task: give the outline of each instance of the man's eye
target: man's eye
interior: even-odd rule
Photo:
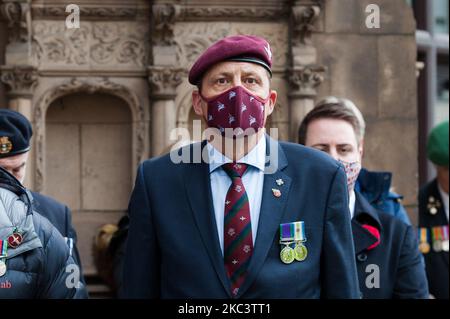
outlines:
[[[329,153],[328,150],[329,149],[323,146],[315,146],[314,148],[320,151],[322,151],[326,153]]]
[[[217,79],[216,83],[219,84],[226,84],[227,83],[227,79],[225,78],[221,78]]]
[[[245,81],[246,83],[251,84],[256,84],[257,82],[258,81],[254,78],[247,78]]]

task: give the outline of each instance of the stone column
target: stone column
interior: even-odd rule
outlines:
[[[317,93],[315,89],[323,80],[323,75],[325,68],[316,64],[317,60],[317,52],[311,41],[312,32],[321,10],[321,1],[309,1],[299,0],[294,2],[291,11],[290,30],[291,28],[291,66],[287,72],[287,76],[290,86],[289,96],[290,102],[290,141],[298,142],[298,129],[301,122],[304,117],[314,106],[314,99]]]
[[[149,79],[151,91],[152,107],[151,113],[152,127],[151,146],[152,144],[152,155],[155,156],[160,155],[164,149],[168,147],[172,143],[170,140],[170,133],[176,126],[176,122],[177,112],[175,102],[176,92],[176,88],[182,81],[185,71],[179,68],[161,67],[149,67]]]
[[[32,101],[32,95],[37,82],[38,77],[36,69],[30,66],[1,66],[0,71],[1,75],[0,80],[6,85],[8,90],[7,95],[9,101],[8,108],[14,110],[23,114],[30,122],[34,124]],[[34,149],[32,146],[30,153],[26,171],[25,186],[33,188],[34,184],[34,172],[35,168],[34,155]]]
[[[177,66],[176,48],[173,31],[175,22],[180,15],[181,10],[179,5],[158,2],[152,5],[152,45],[151,54],[152,64],[147,71],[149,71],[150,97],[152,103],[151,118],[151,154],[154,156],[160,155],[162,151],[171,144],[170,138],[170,132],[176,127],[176,116],[177,112],[175,103],[176,91],[177,86],[182,82],[184,71]]]
[[[291,140],[297,142],[298,140],[298,130],[302,120],[306,115],[314,106],[314,99],[317,93],[315,88],[323,82],[323,74],[326,68],[319,66],[299,66],[288,70],[288,78],[290,86],[289,98],[290,100],[290,136]]]

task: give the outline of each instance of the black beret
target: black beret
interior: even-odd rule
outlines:
[[[0,158],[10,157],[27,152],[30,148],[30,142],[32,135],[32,128],[31,124],[26,117],[19,113],[11,110],[4,109],[0,109]]]

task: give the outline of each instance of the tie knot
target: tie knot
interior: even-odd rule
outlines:
[[[248,166],[247,164],[237,163],[227,163],[222,166],[224,170],[228,175],[231,178],[242,177]]]

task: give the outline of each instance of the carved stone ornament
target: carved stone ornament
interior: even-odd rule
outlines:
[[[303,97],[303,98],[316,96],[317,93],[315,89],[318,86],[323,82],[326,69],[324,66],[315,66],[308,66],[298,67],[288,70],[287,78],[290,84],[292,89],[290,95],[292,97]]]
[[[2,15],[7,23],[9,39],[9,43],[21,42],[24,43],[28,42],[30,36],[31,26],[30,0],[4,0],[0,7]]]
[[[103,19],[116,20],[134,20],[147,18],[149,13],[149,5],[141,5],[143,6],[121,4],[119,7],[118,5],[110,6],[106,5],[100,6],[93,4],[87,4],[79,6],[80,16],[85,20],[92,20],[96,19],[99,20]],[[50,4],[33,4],[31,10],[34,19],[42,19],[58,17],[65,17],[69,14],[66,11],[66,5]]]
[[[149,50],[148,43],[148,24],[137,22],[84,22],[79,29],[66,29],[62,23],[51,21],[38,21],[33,23],[33,53],[40,69],[62,69],[98,68],[115,70],[119,67],[145,70]]]
[[[315,28],[315,24],[318,18],[321,11],[320,5],[318,4],[300,5],[296,5],[292,7],[291,12],[292,39],[294,45],[306,45],[311,43],[311,36],[312,32]]]
[[[28,97],[32,95],[35,87],[37,83],[38,77],[37,71],[34,67],[25,65],[23,66],[0,66],[0,80],[6,85],[9,90],[8,95],[11,97]]]
[[[171,4],[156,4],[152,6],[153,20],[153,30],[152,34],[153,38],[153,43],[156,45],[164,45],[169,46],[174,44],[174,26],[176,21],[180,15],[181,10],[180,6]]]
[[[149,74],[148,78],[150,85],[152,94],[152,98],[157,99],[171,99],[175,98],[176,94],[176,89],[186,75],[186,71],[180,68],[162,67],[157,67],[156,66],[148,68]]]
[[[280,4],[279,6],[257,7],[253,6],[249,7],[225,6],[186,6],[182,8],[180,16],[180,21],[216,21],[219,19],[227,21],[254,21],[261,20],[268,21],[283,20],[288,16],[289,10],[287,6]]]

